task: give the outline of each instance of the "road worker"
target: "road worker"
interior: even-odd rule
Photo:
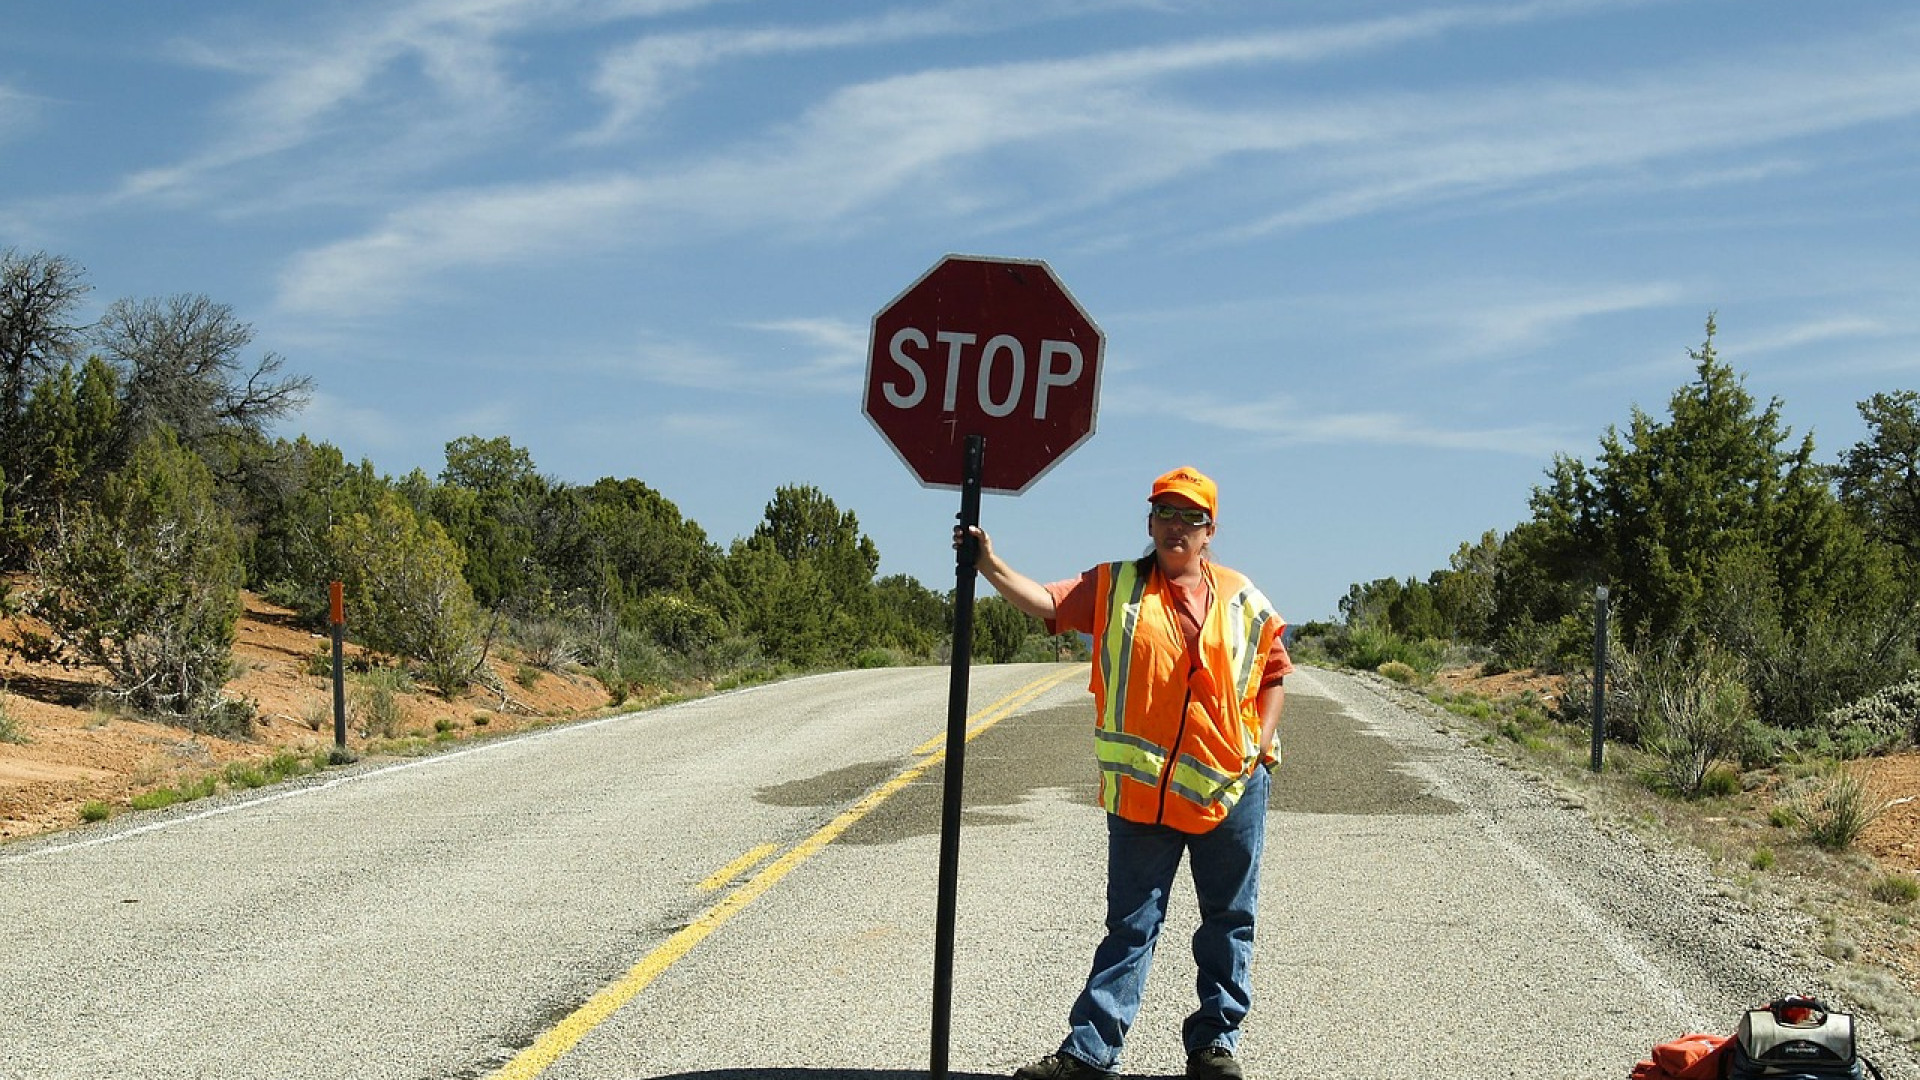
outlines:
[[[1048,633],[1081,632],[1092,635],[1097,758],[1108,833],[1107,932],[1095,951],[1090,974],[1069,1015],[1068,1034],[1057,1051],[1014,1072],[1021,1080],[1090,1080],[1115,1076],[1125,1037],[1134,1020],[1182,854],[1187,857],[1202,920],[1193,942],[1199,1003],[1182,1025],[1188,1077],[1209,1080],[1244,1076],[1235,1054],[1251,998],[1250,976],[1270,769],[1279,762],[1278,729],[1291,662],[1281,638],[1286,624],[1264,595],[1245,577],[1212,561],[1209,549],[1217,528],[1218,485],[1195,469],[1183,467],[1160,476],[1151,485],[1146,525],[1152,548],[1139,559],[1099,565],[1078,576],[1044,585],[1014,570],[997,554],[987,533],[973,526],[978,571],[1009,603],[1046,623]]]

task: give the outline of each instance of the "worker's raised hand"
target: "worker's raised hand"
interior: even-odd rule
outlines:
[[[977,525],[969,527],[956,525],[953,530],[953,548],[959,552],[970,537],[976,544],[976,561],[985,560],[991,553],[991,540],[987,533]]]

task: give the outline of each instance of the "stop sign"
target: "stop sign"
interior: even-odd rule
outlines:
[[[984,437],[981,489],[1019,494],[1093,433],[1104,335],[1043,262],[948,255],[873,317],[863,412],[924,486],[960,488],[964,479],[964,445],[969,434]]]

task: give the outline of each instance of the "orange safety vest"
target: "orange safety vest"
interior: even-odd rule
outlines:
[[[1213,598],[1200,631],[1198,664],[1190,655],[1163,575],[1127,560],[1096,567],[1091,689],[1098,714],[1096,745],[1104,809],[1130,821],[1163,824],[1191,833],[1206,832],[1223,819],[1240,797],[1259,759],[1260,717],[1256,706],[1267,658],[1286,625],[1265,596],[1240,573],[1209,563],[1204,566]]]

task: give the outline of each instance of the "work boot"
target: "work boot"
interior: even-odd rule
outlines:
[[[1114,1080],[1116,1073],[1090,1065],[1068,1054],[1057,1052],[1014,1071],[1015,1080]]]
[[[1244,1073],[1230,1050],[1220,1046],[1209,1046],[1196,1051],[1189,1055],[1185,1076],[1191,1080],[1243,1080]]]

